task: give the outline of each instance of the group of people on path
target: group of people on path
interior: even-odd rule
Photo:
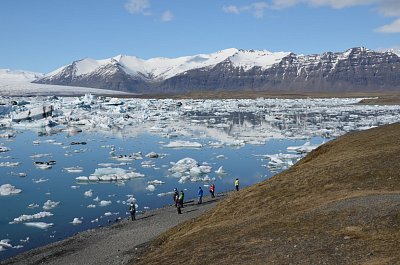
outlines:
[[[182,213],[181,208],[185,207],[184,206],[184,197],[185,195],[183,190],[179,191],[181,192],[179,193],[177,188],[174,189],[173,199],[179,215],[180,214]],[[131,202],[129,207],[129,211],[131,215],[131,219],[132,221],[136,220],[136,208],[135,203]],[[199,187],[198,194],[198,199],[197,204],[202,204],[203,202],[203,196],[204,192],[202,188],[203,187]],[[209,191],[211,196],[211,198],[215,198],[215,184],[211,184],[209,187]],[[235,183],[235,190],[239,192],[239,180],[240,179],[236,178]]]

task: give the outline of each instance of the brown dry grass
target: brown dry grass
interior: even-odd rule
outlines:
[[[400,264],[400,123],[366,131],[348,134],[324,145],[312,152],[290,169],[266,181],[231,194],[208,214],[172,229],[155,240],[140,259],[134,264],[212,264],[353,264]]]

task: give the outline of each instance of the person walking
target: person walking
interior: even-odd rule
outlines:
[[[184,193],[182,189],[179,196],[179,203],[182,209],[184,206]]]
[[[240,179],[236,178],[235,183],[235,187],[236,191],[239,191],[239,180]]]
[[[203,192],[202,188],[200,187],[199,186],[198,195],[198,204],[202,204]]]
[[[174,193],[173,198],[175,205],[176,208],[179,200],[179,193],[177,189],[178,188],[174,188]]]
[[[211,184],[209,190],[210,193],[212,198],[215,198],[214,191],[215,193],[215,185],[213,184]]]
[[[136,212],[136,208],[134,203],[132,201],[129,207],[129,211],[131,215],[131,219],[132,221],[136,220],[135,216]]]

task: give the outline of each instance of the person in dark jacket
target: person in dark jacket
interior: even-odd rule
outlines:
[[[179,197],[179,193],[177,189],[178,188],[174,188],[174,193],[173,198],[175,205],[176,208],[178,203],[179,199],[178,201]]]
[[[132,201],[129,208],[129,211],[131,215],[131,219],[132,221],[136,220],[135,216],[136,212],[136,208],[134,203]]]

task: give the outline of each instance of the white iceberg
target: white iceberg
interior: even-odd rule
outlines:
[[[82,223],[82,219],[81,221],[80,219],[75,217],[71,223],[70,221],[71,224],[76,225],[81,224]]]
[[[44,211],[46,212],[41,212],[31,215],[22,215],[16,218],[14,218],[12,222],[9,223],[12,224],[28,221],[36,219],[39,219],[52,216],[54,215],[50,212],[48,212]]]
[[[10,184],[4,184],[0,186],[0,196],[7,196],[15,194],[18,194],[22,192],[22,190],[20,189],[15,188],[15,186],[13,186]]]
[[[23,224],[30,227],[34,227],[42,229],[48,229],[50,227],[54,226],[54,223],[37,222],[27,222]]]
[[[203,145],[197,142],[194,142],[179,140],[175,141],[173,141],[163,146],[163,147],[170,148],[201,148]]]
[[[92,197],[93,196],[93,192],[90,188],[90,190],[84,192],[84,196],[87,197]]]
[[[109,205],[113,202],[111,201],[109,201],[103,200],[99,202],[99,206],[104,207]]]
[[[159,185],[164,184],[165,184],[165,182],[158,180],[154,180],[152,181],[148,181],[147,184]]]
[[[83,168],[78,166],[74,167],[68,167],[64,168],[65,171],[69,173],[79,173],[83,172]]]
[[[147,190],[151,192],[154,192],[156,188],[155,187],[155,186],[151,184],[147,186],[146,189]]]
[[[218,175],[222,175],[226,174],[226,172],[223,168],[223,166],[221,166],[218,168],[219,169],[214,172]]]
[[[44,203],[43,208],[45,210],[49,210],[53,209],[58,206],[60,202],[59,201],[57,202],[49,200],[48,200]]]

